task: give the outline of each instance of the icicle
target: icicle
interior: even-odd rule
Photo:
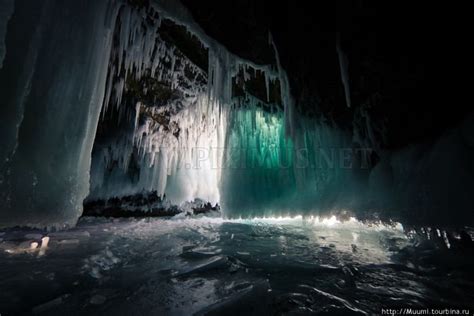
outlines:
[[[270,102],[270,92],[269,77],[266,72],[263,72],[264,78],[265,76],[265,80],[266,94],[267,102]]]
[[[338,32],[337,36],[336,47],[339,59],[340,70],[341,74],[341,78],[344,88],[346,100],[346,104],[350,109],[351,105],[350,86],[349,83],[348,62],[348,59],[341,47],[340,40],[340,35]]]
[[[286,135],[292,138],[295,136],[295,128],[294,126],[295,122],[294,105],[294,101],[291,95],[288,77],[284,69],[282,68],[278,51],[273,39],[270,33],[269,36],[271,38],[271,42],[275,55],[279,77],[280,85],[280,89],[281,99],[283,103],[285,116],[285,131]]]

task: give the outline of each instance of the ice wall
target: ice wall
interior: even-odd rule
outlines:
[[[387,153],[385,159],[375,166],[370,174],[368,195],[364,197],[371,209],[380,211],[384,216],[418,224],[429,222],[440,225],[472,225],[474,219],[473,215],[474,201],[471,190],[474,186],[474,170],[473,166],[474,156],[474,113],[470,114],[463,122],[445,133],[433,143],[415,144],[394,152]]]
[[[285,121],[283,112],[269,113],[254,105],[249,105],[231,116],[228,129],[228,139],[224,164],[222,189],[223,193],[222,205],[227,216],[234,217],[269,216],[315,214],[333,209],[352,208],[354,195],[357,191],[357,172],[368,167],[353,162],[354,150],[351,146],[350,134],[335,128],[323,121],[299,118],[298,126],[292,138],[286,137]]]
[[[2,143],[0,154],[0,226],[24,225],[39,226],[61,226],[74,223],[82,211],[82,202],[88,193],[89,183],[90,156],[104,93],[106,72],[113,31],[114,20],[118,6],[116,1],[18,1],[14,2],[15,10],[9,22],[5,40],[6,52],[0,72],[1,99],[0,118],[0,132]]]

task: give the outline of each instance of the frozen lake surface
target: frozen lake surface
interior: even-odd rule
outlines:
[[[455,235],[427,228],[408,231],[399,225],[363,224],[352,219],[342,223],[334,218],[321,220],[317,218],[286,218],[239,220],[225,220],[221,218],[194,218],[152,219],[122,219],[82,218],[76,228],[63,232],[46,232],[15,229],[0,232],[0,314],[95,315],[187,315],[196,314],[223,315],[340,314],[381,314],[381,308],[396,307],[474,307],[474,252],[472,244]]]

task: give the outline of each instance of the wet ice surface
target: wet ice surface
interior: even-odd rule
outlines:
[[[95,218],[85,218],[72,230],[54,233],[14,230],[0,232],[0,311],[2,315],[28,313],[55,315],[73,314],[106,315],[179,315],[202,314],[217,315],[248,314],[266,315],[323,313],[332,314],[379,314],[382,307],[472,307],[474,300],[473,248],[456,242],[448,249],[442,235],[433,230],[429,239],[416,234],[405,234],[401,228],[378,225],[371,226],[352,221],[343,223],[297,219],[236,220],[228,221],[218,218],[160,219],[128,219],[114,220]],[[47,247],[43,242],[46,235],[49,239]]]

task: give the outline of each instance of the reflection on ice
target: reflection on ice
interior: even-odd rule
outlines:
[[[429,229],[414,229],[407,235],[400,224],[364,223],[351,218],[288,217],[243,219],[228,219],[217,217],[174,218],[168,219],[123,219],[83,218],[75,229],[61,232],[53,232],[11,230],[2,233],[0,245],[0,308],[7,313],[32,312],[57,315],[78,311],[93,315],[117,313],[124,314],[244,314],[323,313],[355,314],[378,313],[381,307],[393,306],[402,301],[413,306],[429,306],[434,302],[445,301],[454,306],[468,306],[474,299],[474,278],[470,268],[474,261],[473,243],[454,238],[444,230],[431,229],[430,239],[425,236]],[[451,244],[449,250],[444,241],[445,237]],[[24,302],[24,297],[32,297],[28,302]]]

